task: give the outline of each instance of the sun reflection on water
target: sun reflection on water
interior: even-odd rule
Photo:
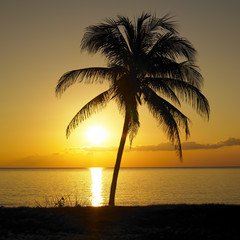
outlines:
[[[102,168],[90,168],[91,174],[92,183],[91,188],[92,196],[91,200],[92,202],[92,206],[101,206],[102,204]]]

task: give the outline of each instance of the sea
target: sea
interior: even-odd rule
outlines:
[[[115,204],[121,206],[141,206],[163,204],[240,204],[240,168],[121,168],[119,173]],[[74,206],[78,205],[83,206],[100,206],[107,205],[109,196],[113,170],[112,168],[82,168],[80,169],[0,169],[0,206],[9,207],[49,207]]]

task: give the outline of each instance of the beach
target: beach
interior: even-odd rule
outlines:
[[[104,240],[125,239],[170,239],[240,239],[239,226],[240,205],[207,204],[197,205],[192,205],[179,204],[175,205],[162,205],[139,207],[123,207],[125,206],[109,207],[105,206],[99,207],[74,207],[52,208],[30,208],[26,207],[10,208],[0,207],[0,240],[21,239],[58,239],[62,240],[75,239],[82,239],[91,240],[100,239]]]

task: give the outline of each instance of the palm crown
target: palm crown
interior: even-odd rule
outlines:
[[[158,18],[145,13],[133,23],[128,18],[120,16],[116,19],[106,19],[104,23],[88,27],[83,37],[81,44],[82,50],[86,50],[90,53],[100,53],[106,57],[108,63],[108,67],[101,67],[87,68],[75,70],[65,73],[59,80],[56,89],[57,96],[61,94],[71,85],[77,81],[79,82],[84,81],[87,83],[109,81],[109,89],[100,94],[85,105],[73,118],[67,128],[67,137],[77,125],[97,111],[106,106],[107,102],[112,99],[116,101],[121,112],[124,113],[128,121],[128,132],[131,143],[140,125],[138,113],[138,106],[145,102],[153,116],[158,119],[172,144],[173,144],[181,159],[182,155],[181,143],[179,131],[181,127],[185,132],[187,138],[189,135],[188,118],[176,108],[180,106],[180,100],[186,101],[202,116],[209,117],[209,105],[207,100],[201,92],[201,88],[203,80],[198,68],[195,64],[196,51],[189,41],[180,37],[175,24],[168,15]]]

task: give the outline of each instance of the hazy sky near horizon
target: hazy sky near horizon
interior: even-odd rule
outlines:
[[[55,86],[62,74],[73,69],[95,66],[105,66],[104,57],[80,53],[80,42],[86,27],[92,24],[96,24],[108,17],[113,18],[120,14],[131,18],[140,16],[143,11],[152,13],[159,17],[170,13],[178,23],[180,35],[188,39],[198,51],[197,63],[200,67],[205,80],[203,92],[210,102],[211,113],[209,122],[203,120],[196,113],[187,106],[183,105],[183,110],[191,120],[191,136],[186,143],[182,134],[183,150],[183,162],[181,163],[169,143],[160,126],[144,106],[140,110],[141,127],[138,134],[133,143],[133,149],[129,151],[129,142],[126,143],[126,151],[123,156],[122,166],[240,166],[240,113],[239,109],[240,99],[239,91],[240,87],[239,71],[240,65],[240,32],[239,28],[240,16],[240,4],[238,0],[207,1],[173,0],[163,1],[159,0],[137,1],[84,0],[80,1],[74,0],[35,0],[12,0],[8,1],[0,1],[0,28],[1,32],[0,43],[0,80],[1,84],[0,103],[1,113],[0,124],[1,128],[0,147],[0,167],[91,167],[96,166],[109,167],[114,166],[117,148],[122,131],[123,119],[114,103],[110,103],[108,107],[84,122],[73,132],[69,139],[65,139],[65,129],[69,122],[81,107],[96,95],[105,89],[107,85],[89,85],[77,84],[70,87],[59,100],[55,95]],[[102,125],[108,133],[108,138],[100,146],[92,146],[85,136],[88,128],[95,125]]]

